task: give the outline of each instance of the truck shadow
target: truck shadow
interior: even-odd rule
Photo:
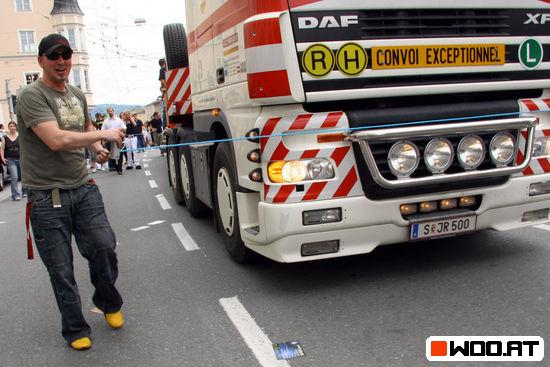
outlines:
[[[511,258],[515,259],[525,256],[538,256],[532,253],[538,249],[524,237],[521,242],[515,241],[521,236],[511,236],[509,231],[505,234],[489,231],[484,231],[475,234],[451,238],[414,243],[406,243],[379,247],[369,254],[333,259],[300,263],[282,264],[263,258],[254,265],[246,268],[250,275],[265,282],[266,286],[276,288],[282,285],[286,291],[296,292],[313,288],[331,287],[349,283],[351,279],[372,282],[398,281],[402,278],[410,279],[416,277],[437,276],[441,273],[446,274],[464,271],[475,272],[480,269],[487,271],[504,269]]]

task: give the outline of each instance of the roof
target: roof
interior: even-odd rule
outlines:
[[[78,4],[78,0],[54,0],[54,5],[52,10],[50,14],[52,15],[61,14],[75,14],[84,15]]]

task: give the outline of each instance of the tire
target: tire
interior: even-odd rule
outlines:
[[[189,63],[188,58],[188,53],[187,40],[183,24],[179,23],[172,23],[164,26],[163,33],[167,69],[174,69],[188,67]]]
[[[229,143],[225,142],[218,145],[215,154],[213,166],[213,189],[215,213],[225,245],[226,249],[234,260],[238,263],[244,264],[252,262],[255,256],[253,252],[245,246],[241,238],[235,190],[237,186],[236,176],[236,170],[234,166]]]
[[[4,181],[5,179],[4,172],[0,172],[0,191],[3,191],[4,187]]]
[[[179,173],[179,164],[178,147],[171,147],[167,149],[167,156],[168,168],[169,180],[176,202],[181,205],[184,204],[183,193],[182,194],[181,182]],[[177,144],[177,136],[173,129],[168,136],[168,145]]]

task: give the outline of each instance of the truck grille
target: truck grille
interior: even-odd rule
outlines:
[[[360,12],[359,20],[363,34],[361,39],[370,39],[426,37],[447,37],[476,36],[481,37],[510,35],[510,17],[503,10],[481,9],[463,10],[457,9],[437,9],[433,10],[423,9],[413,10],[377,10]]]

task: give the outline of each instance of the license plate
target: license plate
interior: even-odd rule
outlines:
[[[462,44],[460,45],[434,45],[373,47],[371,55],[372,59],[372,69],[389,69],[412,68],[443,67],[474,66],[480,66],[501,65],[505,63],[505,44]]]
[[[410,240],[412,241],[441,237],[452,236],[458,234],[475,231],[476,227],[476,218],[475,214],[470,216],[465,216],[450,218],[429,221],[413,223],[410,228]]]

